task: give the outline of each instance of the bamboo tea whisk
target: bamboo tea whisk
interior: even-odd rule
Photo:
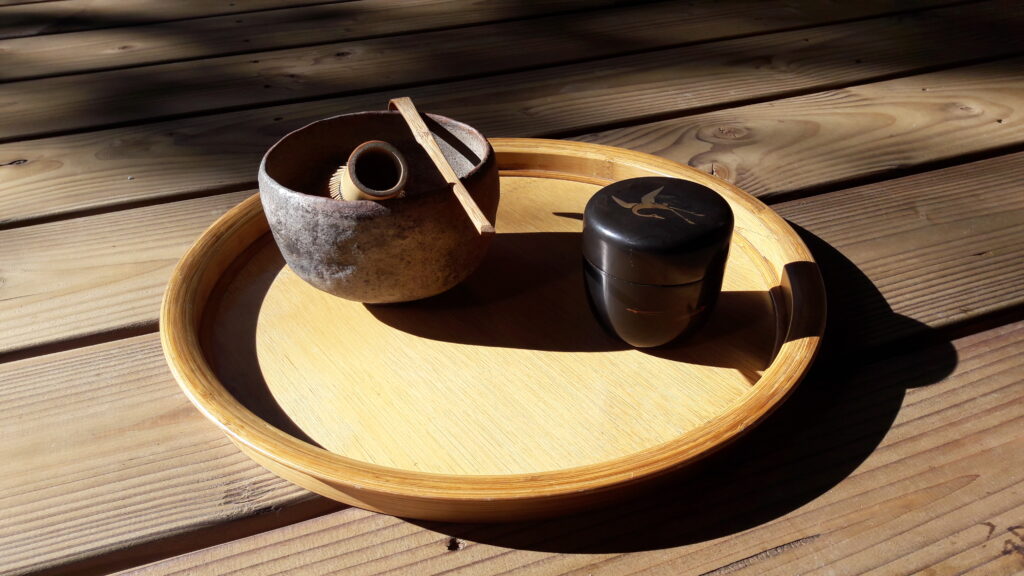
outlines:
[[[404,157],[399,150],[389,143],[379,140],[372,140],[359,145],[350,155],[346,164],[335,171],[329,182],[329,193],[334,199],[351,201],[360,200],[382,200],[402,195],[408,178],[408,166]]]

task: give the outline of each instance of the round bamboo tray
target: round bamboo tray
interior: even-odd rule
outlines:
[[[219,219],[182,258],[168,287],[162,308],[161,333],[165,356],[184,393],[249,456],[278,475],[331,499],[398,516],[451,521],[503,521],[554,515],[609,502],[658,477],[692,463],[747,431],[782,402],[805,374],[819,346],[825,315],[824,293],[818,269],[805,245],[780,216],[738,188],[687,166],[637,152],[583,143],[529,139],[494,139],[503,190],[494,242],[482,267],[460,286],[433,299],[400,305],[371,306],[323,294],[300,280],[286,267],[271,237],[257,196],[248,199]],[[728,199],[737,220],[722,295],[706,327],[690,338],[662,349],[634,350],[604,333],[588,311],[583,285],[579,239],[582,209],[592,192],[615,180],[650,175],[680,177],[708,185]]]

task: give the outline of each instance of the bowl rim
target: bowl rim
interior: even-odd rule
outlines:
[[[323,198],[336,202],[330,198],[291,189],[280,182],[267,171],[267,162],[280,146],[290,139],[318,125],[355,117],[390,116],[402,117],[398,111],[384,110],[374,110],[341,114],[313,121],[289,132],[277,140],[264,154],[259,165],[258,176],[261,185],[264,181],[273,186],[275,190],[286,195],[294,195],[304,198]],[[478,130],[470,125],[440,114],[423,113],[441,124],[447,124],[461,127],[483,143],[483,154],[479,162],[459,179],[465,181],[473,177],[485,167],[494,156],[494,151],[490,141]],[[345,201],[348,205],[364,207],[380,206],[379,201],[361,199],[352,201]]]

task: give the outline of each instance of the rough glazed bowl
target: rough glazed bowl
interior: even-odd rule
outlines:
[[[260,197],[273,236],[288,266],[301,278],[323,291],[351,300],[369,303],[390,303],[422,299],[450,289],[471,274],[484,257],[492,235],[480,235],[425,151],[420,147],[399,113],[380,111],[343,115],[314,122],[285,136],[266,153],[258,171]],[[330,198],[327,187],[331,176],[358,145],[369,140],[383,140],[395,146],[406,158],[410,174],[402,196],[379,201],[341,201]],[[487,139],[472,127],[443,116],[427,114],[425,120],[440,148],[483,213],[494,223],[499,199],[499,178],[493,151]]]

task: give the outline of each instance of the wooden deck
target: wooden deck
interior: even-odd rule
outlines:
[[[0,4],[0,458],[0,574],[197,573],[396,574],[1001,574],[1024,573],[1024,32],[1024,5],[1014,1],[700,2],[388,0],[330,1],[3,0]],[[645,151],[706,170],[760,197],[801,231],[822,267],[829,296],[828,340],[810,376],[784,406],[747,437],[659,490],[614,507],[547,521],[487,526],[410,522],[329,502],[274,476],[243,456],[180,392],[164,362],[158,338],[157,311],[172,268],[191,242],[220,215],[254,192],[257,166],[266,148],[285,133],[323,116],[384,107],[389,97],[412,96],[421,110],[442,113],[476,126],[487,135],[569,138]]]

